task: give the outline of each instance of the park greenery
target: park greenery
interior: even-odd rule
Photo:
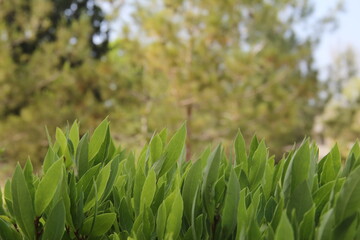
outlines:
[[[360,239],[360,146],[356,139],[360,133],[360,73],[352,47],[339,49],[325,78],[321,78],[314,60],[314,52],[325,34],[336,27],[340,5],[320,16],[316,12],[313,1],[305,0],[54,0],[0,0],[0,240],[74,240],[220,239],[317,240]],[[316,142],[330,147],[326,155],[320,154]],[[6,169],[11,169],[12,176],[3,181]]]
[[[56,129],[55,142],[49,137],[49,146],[40,174],[34,174],[32,163],[28,160],[23,168],[18,164],[11,179],[6,182],[4,191],[0,193],[0,240],[14,240],[109,239],[113,240],[130,239],[146,240],[151,239],[234,239],[304,240],[360,239],[360,147],[358,141],[354,144],[343,166],[337,144],[324,158],[319,159],[317,146],[306,138],[299,147],[295,147],[276,164],[264,141],[254,136],[248,145],[239,131],[229,155],[221,145],[207,148],[191,161],[186,161],[186,128],[184,124],[170,139],[166,130],[156,133],[138,155],[116,146],[110,132],[109,122],[106,118],[96,129],[91,137],[87,132],[80,138],[78,121],[66,130]]]
[[[108,115],[113,124],[114,141],[137,151],[150,139],[154,132],[167,127],[174,130],[187,121],[188,139],[187,153],[189,157],[204,148],[207,143],[222,141],[227,147],[239,127],[248,142],[254,133],[268,141],[272,153],[276,154],[277,161],[295,142],[300,143],[304,137],[313,135],[314,126],[318,120],[323,128],[324,138],[342,138],[346,143],[353,142],[360,130],[356,124],[359,114],[358,107],[360,96],[352,93],[357,84],[356,71],[350,55],[349,61],[339,60],[338,68],[349,69],[348,74],[332,74],[328,81],[320,81],[313,59],[313,53],[323,34],[336,23],[336,10],[320,17],[315,16],[313,2],[305,0],[246,1],[190,0],[107,1],[83,0],[52,1],[48,0],[16,0],[0,2],[0,161],[11,163],[19,161],[24,164],[29,155],[38,169],[48,146],[45,125],[52,135],[56,126],[64,127],[78,118],[84,129],[92,129]]]

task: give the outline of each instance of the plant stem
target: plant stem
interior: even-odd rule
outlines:
[[[41,226],[40,219],[42,217],[36,217],[34,221],[35,231],[35,238],[36,240],[40,240],[41,234],[42,236],[43,231],[42,224]]]

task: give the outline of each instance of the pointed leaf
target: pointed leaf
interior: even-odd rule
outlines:
[[[275,240],[293,240],[294,238],[294,234],[292,226],[288,218],[287,219],[286,211],[283,211],[281,218],[275,233]]]
[[[41,239],[61,240],[63,235],[65,231],[65,207],[62,201],[59,201],[54,207],[51,211],[49,217],[48,217],[44,227],[44,231],[43,238]]]
[[[96,217],[94,226],[91,232],[91,229],[93,221],[93,217],[90,217],[84,221],[83,230],[83,231],[86,235],[90,234],[91,235],[89,236],[96,237],[100,236],[104,234],[110,229],[114,222],[116,218],[116,214],[114,213],[104,213],[102,214],[96,216]]]
[[[35,215],[33,207],[33,204],[29,190],[27,187],[26,181],[22,171],[19,165],[17,165],[12,179],[11,188],[13,204],[13,208],[17,224],[19,226],[29,239],[33,239],[35,235],[35,230],[34,225]]]
[[[162,165],[158,177],[160,177],[168,171],[171,167],[175,165],[179,158],[180,157],[185,145],[186,133],[186,126],[184,123],[181,128],[177,131],[171,139],[169,143],[165,148],[164,152],[164,156],[165,160]]]
[[[57,189],[57,187],[61,181],[63,176],[63,163],[61,159],[60,159],[52,165],[44,176],[41,180],[36,190],[35,195],[35,211],[37,216],[40,216],[47,207],[53,198]]]

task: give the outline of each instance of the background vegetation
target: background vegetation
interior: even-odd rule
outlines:
[[[228,143],[240,127],[247,141],[255,132],[261,138],[266,138],[274,154],[279,155],[295,142],[299,142],[306,136],[315,134],[325,143],[337,137],[345,143],[352,142],[360,134],[360,128],[356,123],[359,118],[360,86],[355,59],[351,50],[341,53],[334,61],[333,74],[325,81],[319,81],[318,70],[314,65],[313,53],[323,34],[334,26],[338,12],[334,11],[318,18],[314,14],[313,2],[305,0],[258,0],[254,1],[182,0],[173,1],[163,0],[134,1],[56,0],[16,0],[0,2],[0,145],[2,162],[25,162],[28,156],[39,164],[48,148],[44,125],[53,133],[56,126],[65,126],[78,118],[83,129],[92,129],[109,114],[115,141],[136,149],[142,147],[155,131],[167,127],[174,129],[187,119],[188,143],[187,153],[191,155],[206,143],[221,141]]]
[[[274,157],[269,155],[265,142],[254,137],[248,147],[239,130],[228,157],[220,143],[216,148],[207,147],[194,161],[186,161],[186,128],[184,124],[171,138],[165,130],[154,135],[138,156],[128,153],[117,147],[112,139],[109,123],[106,119],[95,130],[93,135],[86,134],[79,138],[79,127],[76,121],[66,132],[57,127],[55,139],[49,138],[49,148],[43,163],[41,173],[34,174],[31,161],[27,161],[23,169],[18,163],[12,178],[7,180],[3,192],[0,188],[0,240],[71,240],[146,240],[150,239],[169,240],[216,239],[317,240],[360,240],[360,223],[359,219],[360,203],[360,145],[356,142],[343,165],[339,149],[336,144],[324,158],[319,158],[318,147],[306,138],[298,148],[294,148],[276,163]]]

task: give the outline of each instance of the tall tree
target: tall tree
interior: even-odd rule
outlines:
[[[54,81],[57,77],[56,72],[62,69],[65,63],[73,67],[81,65],[86,57],[98,59],[106,53],[108,49],[109,34],[104,16],[100,7],[96,5],[94,0],[51,1],[47,0],[38,0],[34,1],[22,0],[17,0],[13,1],[0,1],[1,36],[1,52],[5,54],[4,58],[9,62],[5,63],[9,68],[7,78],[13,78],[13,81],[7,81],[6,85],[10,84],[8,93],[1,95],[12,103],[4,104],[0,112],[0,116],[7,116],[12,114],[19,115],[22,108],[31,102],[28,98],[33,96],[36,92],[46,88],[49,82]],[[50,70],[54,72],[50,76],[42,76]],[[24,78],[35,80],[32,85]],[[28,94],[21,96],[16,96],[19,92]],[[31,76],[35,72],[39,74],[35,77]],[[45,63],[44,58],[51,61]],[[8,59],[6,55],[12,56]]]
[[[307,0],[260,0],[254,1],[182,0],[174,1],[160,0],[136,1],[133,7],[132,20],[123,25],[119,45],[123,50],[118,58],[132,57],[131,64],[141,70],[139,76],[143,89],[145,128],[151,131],[165,125],[187,119],[193,143],[201,144],[204,140],[219,138],[231,139],[239,126],[248,138],[255,132],[260,136],[269,139],[273,149],[279,149],[302,139],[306,135],[310,134],[314,117],[318,107],[318,87],[317,72],[313,65],[312,52],[319,38],[319,34],[326,24],[320,21],[311,26],[314,32],[306,32],[301,29],[312,19],[313,5]],[[178,121],[168,121],[174,118]]]
[[[103,118],[107,110],[100,107],[106,100],[102,89],[108,89],[106,81],[113,76],[109,73],[108,78],[99,83],[100,76],[111,70],[108,66],[106,56],[109,44],[109,23],[96,0],[33,0],[15,0],[13,1],[0,1],[0,50],[1,54],[0,63],[0,148],[5,148],[3,159],[15,161],[19,160],[23,161],[28,155],[38,158],[43,155],[46,144],[44,125],[48,125],[50,129],[57,125],[63,125],[76,118],[82,118],[85,125],[92,123],[94,118]]]
[[[0,108],[0,149],[4,147],[4,160],[24,160],[28,154],[40,160],[47,145],[43,126],[48,125],[49,129],[78,118],[85,129],[95,126],[101,119],[110,114],[116,139],[127,145],[138,146],[156,130],[160,130],[165,126],[174,128],[187,119],[191,144],[195,150],[205,141],[232,139],[239,126],[247,138],[255,132],[271,141],[272,149],[280,150],[284,146],[300,140],[311,131],[314,116],[319,103],[317,73],[313,66],[312,53],[324,23],[312,24],[315,33],[302,30],[312,18],[312,5],[306,0],[262,0],[250,1],[186,0],[110,1],[80,0],[24,0],[0,1]],[[109,16],[102,11],[109,4],[121,5],[123,2],[130,6],[120,14],[127,13],[124,18],[113,22],[112,26],[119,24],[122,28],[120,36],[109,45]]]
[[[353,142],[359,137],[360,131],[359,123],[360,119],[360,62],[357,61],[357,57],[355,49],[350,46],[335,54],[335,55],[329,69],[328,79],[326,80],[329,95],[323,112],[317,117],[316,124],[318,131],[314,133],[323,139],[325,144],[332,145],[335,141],[339,142],[340,147],[346,149],[350,147],[351,142]]]

